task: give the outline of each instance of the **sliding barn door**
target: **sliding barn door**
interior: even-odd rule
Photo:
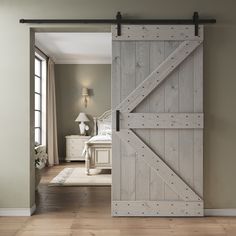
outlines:
[[[112,167],[112,216],[203,216],[203,211],[203,75],[202,48],[203,38],[203,27],[199,27],[199,36],[194,35],[194,26],[175,25],[171,26],[147,25],[143,26],[137,25],[122,25],[122,36],[117,36],[116,26],[112,27],[113,40],[112,47],[112,103],[113,117],[112,156],[113,160]]]

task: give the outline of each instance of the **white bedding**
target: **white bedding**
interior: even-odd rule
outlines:
[[[111,135],[107,134],[108,135],[98,135],[94,136],[88,140],[88,143],[91,143],[103,141],[111,141]]]

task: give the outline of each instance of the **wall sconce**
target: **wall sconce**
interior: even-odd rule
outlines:
[[[87,107],[87,101],[88,103],[87,98],[89,95],[88,88],[82,88],[82,95],[84,99],[84,105],[86,109]]]

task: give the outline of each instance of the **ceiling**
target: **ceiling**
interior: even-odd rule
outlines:
[[[111,64],[111,33],[79,33],[35,33],[35,43],[37,47],[38,47],[54,60],[55,64]]]

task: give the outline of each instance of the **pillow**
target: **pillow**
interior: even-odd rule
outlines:
[[[112,133],[111,129],[106,129],[102,130],[99,134],[99,135],[108,136],[106,135],[111,135]]]
[[[98,135],[104,135],[108,133],[112,134],[111,133],[111,122],[107,122],[97,121],[98,131]]]

